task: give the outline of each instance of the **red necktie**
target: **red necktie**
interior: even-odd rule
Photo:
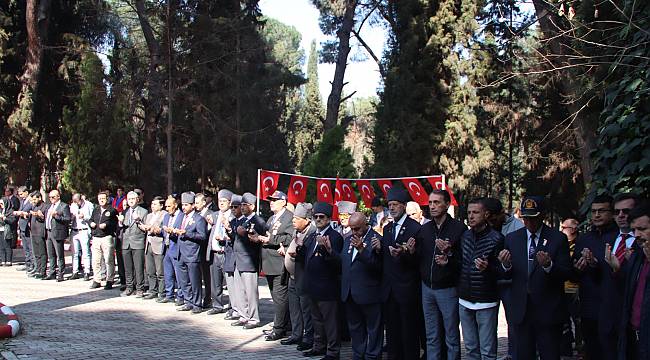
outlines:
[[[628,234],[622,233],[618,248],[616,250],[615,255],[620,263],[622,263],[625,259],[626,240],[628,236]]]

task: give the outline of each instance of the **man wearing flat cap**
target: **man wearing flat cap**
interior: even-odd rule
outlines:
[[[260,262],[260,244],[258,235],[267,233],[266,223],[254,213],[257,198],[252,194],[247,192],[242,195],[241,206],[242,215],[244,216],[243,223],[237,226],[234,230],[234,241],[233,248],[235,261],[234,278],[236,291],[242,308],[237,310],[240,316],[240,319],[230,325],[235,326],[242,326],[246,329],[252,329],[260,326],[258,282],[258,274]]]
[[[337,206],[339,221],[339,225],[336,229],[344,238],[352,233],[349,226],[349,220],[351,215],[356,212],[356,208],[357,204],[349,201],[340,201],[335,205]]]
[[[280,191],[275,191],[268,199],[270,203],[270,207],[273,214],[267,222],[268,232],[264,235],[259,234],[258,239],[261,243],[262,270],[265,275],[273,301],[275,309],[273,328],[270,332],[266,334],[265,340],[270,341],[278,340],[284,337],[286,333],[290,331],[289,323],[288,292],[288,275],[284,266],[284,260],[285,250],[289,245],[294,235],[295,231],[292,224],[293,214],[286,208],[287,202],[287,195]]]
[[[231,196],[230,205],[231,215],[228,221],[223,222],[227,237],[224,246],[224,259],[223,270],[229,293],[228,299],[230,307],[223,319],[238,321],[243,313],[241,297],[241,290],[237,288],[234,275],[236,259],[234,249],[234,242],[237,235],[236,230],[239,226],[243,224],[246,219],[242,213],[241,206],[242,196],[234,194]]]
[[[297,261],[304,262],[305,273],[303,286],[305,293],[311,297],[311,307],[314,332],[314,341],[312,349],[303,355],[308,356],[316,356],[325,355],[324,359],[338,359],[340,352],[340,335],[338,327],[338,306],[340,294],[340,258],[334,254],[341,252],[343,245],[343,240],[340,234],[331,227],[332,205],[318,201],[314,206],[314,215],[317,231],[311,236],[297,243]]]
[[[231,212],[230,207],[233,194],[230,190],[223,189],[218,192],[217,201],[218,211],[209,213],[208,218],[212,225],[208,242],[207,257],[210,268],[211,305],[211,309],[206,314],[212,315],[224,312],[225,310],[224,306],[223,291],[224,273],[223,268],[225,257],[225,248],[228,237],[226,230],[226,225],[231,221]]]
[[[202,292],[202,277],[201,262],[205,257],[205,253],[207,238],[207,223],[203,217],[194,209],[195,195],[193,192],[186,192],[181,195],[181,200],[182,218],[180,228],[173,230],[177,238],[178,253],[179,281],[184,296],[185,304],[177,309],[179,311],[191,311],[193,315],[202,312],[203,305]]]
[[[389,358],[415,359],[419,358],[421,324],[424,325],[421,313],[420,282],[418,263],[415,251],[415,240],[420,229],[420,224],[408,216],[405,211],[406,203],[411,199],[404,189],[397,187],[392,187],[388,192],[387,196],[389,213],[394,220],[384,226],[381,247],[383,273],[382,282],[382,296],[386,317],[386,327],[388,354]]]
[[[538,350],[541,359],[560,359],[560,349],[563,324],[568,314],[563,298],[564,294],[564,283],[569,277],[571,270],[568,241],[564,234],[543,224],[545,212],[544,198],[540,196],[525,196],[521,203],[521,214],[525,227],[508,234],[505,239],[504,249],[498,254],[502,266],[498,268],[506,279],[511,279],[511,305],[507,309],[511,323],[514,327],[515,345],[513,357],[517,359],[534,359]]]
[[[313,224],[313,206],[309,203],[298,203],[295,209],[292,223],[295,230],[295,235],[287,249],[287,254],[285,257],[285,267],[290,275],[288,289],[288,297],[292,330],[290,337],[281,341],[281,345],[291,345],[298,344],[297,350],[302,351],[311,349],[313,345],[313,340],[314,332],[311,314],[311,298],[303,291],[304,273],[304,261],[296,261],[297,249],[297,243],[304,243],[304,240],[309,237],[317,231],[315,224]]]

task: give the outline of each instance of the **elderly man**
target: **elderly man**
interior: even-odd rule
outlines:
[[[424,216],[422,209],[418,203],[413,201],[409,201],[406,206],[406,214],[421,225],[423,225],[429,222],[430,220],[425,217]]]
[[[235,231],[246,219],[242,213],[241,209],[242,195],[233,194],[230,203],[231,215],[229,219],[224,219],[224,227],[228,236],[225,243],[224,250],[224,262],[223,269],[229,293],[229,298],[230,308],[223,319],[237,322],[241,317],[244,312],[242,307],[241,290],[236,287],[240,284],[236,284],[234,274],[236,267],[236,257],[234,248],[237,235]]]
[[[109,205],[108,191],[100,191],[97,196],[98,206],[94,209],[89,221],[89,226],[92,231],[93,240],[92,242],[93,277],[93,281],[90,288],[99,288],[101,285],[101,275],[102,261],[105,261],[106,271],[106,283],[104,289],[108,290],[112,289],[115,272],[115,264],[114,260],[115,252],[115,240],[118,221],[117,217],[118,213],[116,209]]]
[[[179,229],[174,229],[173,232],[177,239],[178,253],[177,260],[179,263],[179,279],[180,286],[183,290],[185,304],[177,309],[179,311],[191,311],[192,315],[202,312],[203,307],[202,290],[202,277],[201,262],[205,257],[205,252],[207,240],[207,223],[203,217],[194,209],[195,197],[194,193],[190,192],[186,192],[181,195],[181,203],[183,215]]]
[[[297,248],[297,260],[304,262],[304,291],[311,299],[311,312],[314,330],[314,341],[312,349],[304,353],[305,356],[316,356],[325,355],[324,359],[338,359],[340,354],[340,344],[339,323],[337,314],[340,295],[340,258],[336,255],[343,249],[343,240],[340,234],[331,227],[332,206],[326,203],[315,203],[314,208],[314,215],[317,231],[307,239],[300,239],[296,242]]]
[[[134,191],[130,191],[127,195],[127,200],[128,208],[122,214],[118,215],[119,225],[122,229],[122,253],[125,271],[126,281],[126,288],[121,294],[121,296],[130,296],[135,293],[137,297],[141,298],[144,296],[145,266],[144,262],[146,258],[144,254],[146,238],[146,228],[143,221],[148,213],[143,207],[139,206],[139,195]]]
[[[73,271],[70,280],[78,279],[82,276],[80,272],[81,264],[83,267],[83,277],[85,281],[90,281],[91,263],[90,242],[91,234],[91,230],[88,225],[93,212],[93,204],[84,200],[81,194],[75,193],[72,197],[72,203],[70,206],[70,211],[72,216],[71,231],[71,237],[74,249],[73,258]]]
[[[357,204],[349,201],[339,201],[336,206],[338,211],[339,225],[336,229],[341,235],[343,237],[348,236],[351,232],[349,225],[349,219],[351,215],[356,211]]]
[[[50,272],[46,279],[51,280],[56,278],[57,282],[62,282],[65,269],[64,250],[64,243],[69,234],[69,226],[71,219],[70,209],[68,205],[60,200],[60,194],[58,190],[52,190],[49,194],[50,205],[47,209],[46,214],[47,250],[50,268]]]
[[[571,264],[566,236],[557,230],[549,227],[543,223],[544,215],[544,198],[540,196],[525,196],[521,203],[521,213],[525,227],[506,235],[504,249],[500,252],[498,257],[501,264],[498,268],[506,278],[512,279],[511,288],[511,305],[508,310],[511,323],[514,327],[514,359],[534,359],[537,351],[542,359],[560,359],[562,328],[568,315],[564,300],[564,283],[571,273]]]
[[[287,250],[287,254],[285,257],[285,267],[290,275],[288,289],[288,296],[292,331],[290,337],[281,341],[281,345],[289,345],[298,344],[297,350],[302,351],[311,349],[313,345],[313,336],[314,332],[311,317],[311,302],[308,296],[303,292],[304,266],[304,262],[296,262],[296,256],[297,242],[302,242],[318,230],[313,223],[313,206],[309,203],[300,203],[296,205],[292,223],[293,226],[296,231],[293,239]]]
[[[211,308],[206,315],[212,315],[221,313],[225,311],[225,300],[223,297],[223,292],[224,272],[223,268],[225,259],[225,248],[228,237],[226,230],[225,224],[229,222],[232,216],[230,208],[233,193],[226,189],[221,189],[217,195],[217,199],[218,211],[212,212],[209,216],[212,226],[208,242],[208,262],[210,267],[211,291]]]
[[[341,287],[341,300],[346,308],[347,320],[352,341],[353,359],[379,359],[383,342],[383,330],[381,318],[381,257],[373,248],[373,241],[376,248],[380,246],[380,235],[370,228],[365,217],[362,213],[356,212],[351,215],[349,222],[351,233],[344,241],[342,252],[334,255],[340,257],[342,274]]]
[[[284,267],[284,260],[285,250],[289,245],[294,235],[294,229],[292,225],[293,215],[290,211],[286,209],[287,201],[287,195],[280,191],[275,191],[268,199],[270,203],[271,210],[274,214],[269,219],[266,224],[268,228],[267,236],[260,235],[259,239],[262,245],[262,270],[265,275],[273,301],[275,309],[273,328],[265,337],[265,341],[275,341],[283,338],[288,331],[290,331],[289,324],[288,289],[288,275]]]

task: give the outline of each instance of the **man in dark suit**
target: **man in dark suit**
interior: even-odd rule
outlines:
[[[614,221],[613,210],[613,199],[608,195],[598,195],[591,203],[591,214],[592,230],[578,237],[573,254],[573,278],[579,287],[580,313],[586,354],[589,359],[611,359],[615,357],[617,340],[615,333],[606,335],[613,327],[613,317],[617,323],[620,319],[620,294],[623,290],[621,286],[617,285],[618,281],[612,276],[611,269],[604,260],[606,245],[613,246],[619,231]]]
[[[341,285],[341,300],[346,308],[347,320],[352,343],[353,359],[358,360],[366,359],[368,360],[380,358],[383,341],[383,332],[381,312],[381,257],[375,249],[381,249],[381,236],[369,227],[365,215],[356,211],[351,215],[348,223],[352,234],[345,239],[341,253],[337,254],[340,258],[342,274]]]
[[[571,269],[567,237],[560,232],[543,224],[544,214],[543,196],[526,196],[521,203],[521,213],[525,227],[511,233],[506,236],[504,249],[499,253],[503,278],[511,279],[511,306],[507,309],[510,313],[511,324],[515,326],[515,359],[534,359],[538,351],[542,360],[560,359],[562,327],[568,315],[564,298],[564,283],[569,277]]]
[[[265,341],[273,341],[278,340],[284,337],[286,333],[290,331],[289,322],[288,291],[288,275],[284,266],[284,258],[285,250],[289,245],[294,235],[295,231],[292,225],[293,213],[286,209],[287,199],[287,195],[280,191],[275,191],[268,199],[270,203],[271,210],[273,214],[267,222],[268,231],[266,236],[260,234],[259,239],[261,243],[262,269],[265,275],[273,301],[275,309],[273,328],[265,337]]]
[[[225,225],[230,221],[231,215],[230,206],[233,193],[226,189],[221,189],[217,195],[217,201],[218,207],[217,211],[211,213],[208,218],[212,225],[208,241],[207,257],[210,269],[211,289],[211,308],[206,315],[212,315],[221,313],[226,311],[225,306],[225,300],[223,294],[225,250],[226,242],[228,238]]]
[[[244,216],[243,223],[233,230],[235,234],[233,247],[235,262],[235,267],[234,276],[236,296],[240,303],[241,308],[237,310],[241,318],[230,325],[234,326],[242,326],[246,329],[252,329],[260,326],[258,280],[258,274],[260,259],[260,244],[258,234],[265,234],[267,230],[266,223],[258,216],[254,212],[257,199],[253,194],[247,192],[242,195],[241,206],[242,215]]]
[[[325,203],[316,203],[313,210],[317,231],[309,237],[297,240],[297,261],[303,261],[305,270],[303,284],[305,293],[311,298],[312,319],[314,330],[314,341],[312,349],[304,353],[305,356],[316,356],[325,355],[324,359],[338,359],[340,352],[340,336],[338,328],[338,304],[340,292],[340,258],[334,254],[339,253],[343,247],[343,240],[340,234],[331,227],[332,205]]]
[[[212,245],[210,241],[205,242],[206,249],[202,253],[206,255],[201,261],[200,265],[202,273],[203,292],[203,297],[202,301],[204,309],[212,309],[211,278],[210,264],[211,246]],[[213,211],[208,206],[206,194],[198,193],[195,197],[194,210],[206,220],[207,226],[206,230],[208,235],[209,235],[213,225],[213,221],[212,217]]]
[[[202,292],[202,272],[200,264],[205,257],[205,253],[207,238],[207,223],[203,217],[194,210],[194,206],[195,194],[191,192],[186,192],[181,195],[182,212],[183,212],[180,228],[174,230],[174,234],[177,238],[178,255],[177,260],[179,263],[179,282],[183,292],[185,303],[182,307],[177,308],[178,311],[191,311],[193,315],[202,312],[203,305]]]
[[[231,216],[224,224],[225,229],[228,236],[225,243],[224,250],[224,262],[223,269],[229,294],[229,301],[230,309],[226,312],[225,320],[238,321],[243,313],[240,297],[240,292],[235,282],[234,274],[236,267],[236,258],[234,248],[235,239],[237,238],[236,229],[246,220],[241,211],[242,195],[232,194],[230,203]]]
[[[28,274],[34,270],[34,260],[31,243],[29,224],[30,220],[29,216],[32,209],[32,205],[29,199],[29,192],[26,186],[20,186],[18,189],[18,195],[20,199],[20,206],[18,210],[14,211],[14,216],[18,217],[18,235],[21,240],[25,257],[25,263],[23,267],[16,269],[21,271],[24,270],[28,272]]]
[[[49,259],[50,271],[46,279],[51,280],[56,278],[58,282],[62,282],[65,269],[64,248],[64,241],[68,238],[71,215],[69,205],[60,200],[60,194],[58,190],[52,190],[49,194],[50,205],[47,209],[45,222],[47,233],[47,251]]]
[[[420,337],[421,329],[420,325],[423,321],[421,312],[420,281],[418,262],[415,253],[416,238],[420,229],[420,224],[406,215],[405,208],[406,204],[409,200],[409,196],[404,189],[393,187],[387,195],[389,213],[394,220],[384,226],[381,247],[383,273],[381,298],[384,306],[384,318],[386,322],[386,330],[388,353],[389,358],[410,359],[418,359],[420,355]]]
[[[30,234],[34,259],[34,271],[32,277],[39,279],[43,279],[46,277],[47,257],[46,237],[45,216],[47,212],[47,205],[42,200],[41,192],[35,191],[30,194],[30,201],[32,205],[32,208],[30,212]]]

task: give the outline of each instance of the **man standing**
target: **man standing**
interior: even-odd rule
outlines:
[[[163,218],[163,225],[162,227],[165,246],[165,253],[163,263],[165,290],[165,298],[156,300],[161,303],[174,303],[179,306],[184,305],[182,289],[179,288],[179,270],[178,263],[176,259],[178,255],[178,248],[177,239],[172,230],[180,228],[182,213],[179,208],[178,199],[170,196],[165,201],[166,213]]]
[[[116,197],[112,199],[112,207],[118,211],[118,213],[120,213],[127,209],[127,204],[124,188],[125,187],[119,186],[116,189]]]
[[[366,218],[362,213],[356,212],[351,215],[349,222],[351,233],[344,241],[342,251],[334,256],[340,256],[342,278],[341,283],[341,300],[346,308],[347,320],[352,342],[353,359],[380,359],[383,342],[383,329],[381,317],[381,257],[375,249],[380,249],[381,236],[369,227]]]
[[[521,213],[525,227],[507,235],[505,241],[505,248],[498,254],[501,265],[499,269],[506,278],[512,279],[511,288],[511,305],[509,309],[511,322],[514,327],[515,340],[514,359],[534,359],[538,351],[542,360],[552,359],[559,360],[561,343],[562,327],[567,317],[567,312],[564,302],[564,281],[569,277],[571,266],[566,235],[543,224],[544,214],[543,196],[525,196],[521,203]]]
[[[32,205],[29,198],[29,192],[26,186],[20,186],[18,189],[18,194],[20,201],[20,206],[18,210],[14,211],[14,216],[18,217],[18,235],[21,240],[25,258],[25,265],[22,267],[16,269],[20,271],[27,271],[28,275],[34,270],[34,258],[31,243],[29,224],[30,220],[29,216],[32,209]]]
[[[342,235],[340,236],[345,237],[351,234],[351,231],[349,225],[349,219],[351,215],[356,211],[357,204],[349,201],[340,201],[336,204],[337,208],[339,221],[339,226],[335,229]]]
[[[573,333],[573,336],[563,336],[562,356],[572,356],[573,352],[573,348],[572,343],[575,343],[575,348],[579,356],[584,356],[584,345],[582,333],[582,327],[580,319],[580,299],[578,293],[578,284],[570,279],[565,282],[565,291],[567,306],[569,314],[569,318],[564,326],[563,334]],[[567,236],[570,256],[573,258],[575,251],[576,242],[579,234],[578,230],[579,222],[576,218],[568,217],[561,222],[560,231]]]
[[[47,251],[49,259],[50,272],[46,279],[51,280],[56,278],[58,282],[62,282],[65,269],[64,247],[64,243],[69,234],[69,226],[71,219],[71,215],[69,205],[60,200],[60,194],[58,190],[52,190],[49,194],[50,205],[47,209],[46,214],[47,244]]]
[[[30,200],[33,208],[30,211],[30,227],[29,227],[33,253],[34,257],[34,266],[33,277],[37,279],[45,279],[46,275],[47,259],[46,232],[45,219],[45,215],[47,212],[47,205],[42,200],[42,196],[39,191],[35,191],[30,194]]]
[[[191,311],[193,315],[202,312],[203,307],[202,294],[202,279],[201,262],[205,257],[205,251],[207,239],[207,222],[199,213],[194,210],[195,198],[195,194],[191,192],[186,192],[181,195],[181,203],[183,215],[180,229],[174,229],[174,234],[177,238],[178,254],[177,259],[179,263],[179,282],[183,292],[185,303],[182,307],[177,308],[178,311]]]
[[[343,247],[343,240],[340,234],[331,227],[332,206],[326,203],[315,203],[314,208],[314,215],[317,231],[311,236],[297,241],[297,261],[303,261],[305,270],[303,284],[305,293],[311,298],[311,313],[314,330],[314,340],[312,349],[302,354],[305,356],[316,356],[325,355],[324,359],[338,359],[340,351],[340,336],[338,326],[338,303],[340,296],[340,258],[334,254],[339,253]]]
[[[615,351],[616,341],[612,342],[606,338],[601,339],[599,334],[605,330],[603,326],[611,328],[611,321],[605,318],[612,316],[620,317],[620,298],[617,302],[611,297],[615,296],[619,298],[619,294],[610,294],[609,292],[621,293],[622,289],[617,289],[611,274],[611,269],[604,261],[606,243],[613,246],[619,231],[614,221],[612,198],[606,194],[595,197],[591,205],[592,225],[592,230],[579,237],[576,242],[573,258],[574,265],[573,277],[579,285],[580,311],[586,354],[589,359],[610,359]],[[618,303],[618,309],[610,307],[603,307],[603,302],[607,300],[608,304],[613,301]]]
[[[230,206],[231,210],[231,215],[230,219],[224,219],[224,226],[228,236],[224,250],[224,267],[223,267],[229,294],[229,299],[230,307],[224,319],[229,320],[240,321],[243,311],[241,296],[242,290],[237,288],[240,285],[235,281],[236,257],[234,248],[237,235],[236,230],[247,219],[242,215],[241,206],[242,196],[233,194],[231,198]]]
[[[423,225],[429,222],[430,220],[426,218],[423,214],[423,212],[420,206],[417,202],[411,201],[409,201],[406,206],[406,214],[421,225]]]
[[[165,246],[162,231],[163,219],[166,213],[163,209],[164,203],[164,199],[160,196],[155,196],[151,203],[151,212],[145,217],[144,224],[144,228],[147,232],[145,250],[145,264],[149,287],[148,292],[143,299],[165,299],[164,266],[164,254]]]
[[[374,228],[380,225],[383,218],[388,216],[388,211],[382,204],[381,199],[378,195],[372,199],[371,205],[372,213],[370,217],[370,226]]]
[[[422,299],[426,332],[427,358],[437,360],[443,358],[454,360],[460,359],[460,349],[459,312],[457,285],[460,272],[460,255],[461,237],[467,229],[461,222],[452,218],[447,212],[450,205],[450,194],[444,190],[434,190],[429,196],[429,210],[433,220],[423,225],[420,230],[416,243],[416,252],[418,256],[421,277]],[[444,341],[447,349],[446,358],[441,352]]]
[[[290,331],[289,324],[288,287],[288,275],[284,266],[284,260],[285,250],[289,245],[294,236],[295,231],[292,225],[293,213],[286,209],[287,199],[286,194],[280,191],[275,191],[268,199],[270,203],[270,207],[273,214],[267,222],[268,231],[267,236],[260,235],[259,239],[261,242],[262,271],[264,272],[271,294],[275,310],[273,330],[265,336],[265,341],[275,341],[283,338],[288,331]]]
[[[382,265],[382,299],[385,314],[388,354],[389,358],[410,359],[418,359],[420,348],[420,334],[423,321],[421,311],[420,280],[418,262],[415,254],[416,240],[421,225],[406,215],[405,207],[410,198],[404,189],[393,187],[389,191],[387,195],[389,214],[395,220],[384,227],[381,243]]]
[[[207,241],[206,243],[207,249],[203,250],[202,254],[206,256],[201,260],[200,264],[202,275],[203,290],[202,292],[203,296],[202,303],[203,308],[212,308],[211,281],[211,276],[209,260],[211,252],[211,242]],[[209,234],[213,225],[212,215],[213,211],[208,206],[206,195],[201,193],[195,195],[194,210],[206,220],[207,227],[206,230],[206,234]]]
[[[72,275],[68,280],[74,280],[81,277],[80,269],[82,264],[84,273],[83,277],[85,281],[90,280],[91,262],[90,244],[91,232],[89,224],[93,211],[93,205],[89,201],[85,201],[80,193],[75,193],[72,197],[72,203],[70,206],[70,210],[72,218],[71,227],[71,238],[74,248],[73,259],[73,268]]]
[[[244,216],[243,223],[237,226],[234,230],[235,234],[233,248],[235,259],[235,269],[234,274],[235,290],[238,292],[236,296],[240,303],[240,309],[236,309],[239,313],[240,319],[231,324],[233,326],[242,326],[246,329],[252,329],[258,327],[260,322],[259,312],[258,273],[260,258],[260,244],[258,234],[265,234],[268,229],[264,221],[254,213],[257,198],[252,194],[247,192],[242,195],[241,206],[242,215]]]
[[[108,290],[112,289],[115,272],[115,240],[118,221],[118,211],[109,205],[108,191],[100,191],[97,196],[98,206],[94,208],[89,225],[91,229],[93,238],[92,245],[93,277],[93,281],[90,288],[100,288],[102,276],[101,277],[102,261],[105,261],[106,273],[106,283],[104,289]]]
[[[285,267],[290,274],[288,290],[288,298],[289,303],[292,332],[290,337],[281,341],[281,345],[291,345],[298,344],[297,350],[302,351],[311,349],[313,346],[313,336],[314,332],[311,317],[311,301],[308,295],[306,295],[303,289],[304,275],[304,262],[296,259],[298,242],[303,243],[305,239],[309,237],[318,230],[313,223],[313,206],[309,203],[299,203],[296,206],[292,223],[296,231],[296,235],[287,249],[287,255],[285,258]]]
[[[129,207],[123,214],[117,215],[122,229],[122,253],[125,271],[126,281],[126,288],[121,294],[121,296],[129,296],[135,293],[138,298],[144,297],[144,263],[145,259],[144,254],[146,235],[143,221],[147,214],[147,210],[138,205],[139,201],[139,195],[134,191],[130,191],[127,195],[127,203]]]
[[[210,267],[211,291],[211,308],[206,315],[212,315],[221,313],[225,311],[225,302],[223,296],[224,270],[223,269],[225,258],[225,248],[228,237],[225,224],[229,222],[231,218],[231,213],[230,206],[233,193],[226,189],[221,189],[217,195],[218,211],[214,212],[210,215],[212,226],[209,238],[208,255],[208,262]]]

